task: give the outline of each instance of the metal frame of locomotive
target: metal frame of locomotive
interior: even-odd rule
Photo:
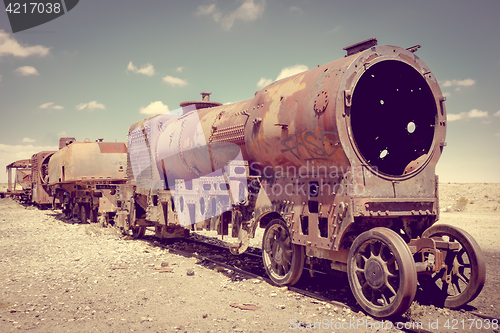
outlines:
[[[257,227],[265,228],[262,249],[264,266],[270,278],[278,285],[294,284],[299,280],[307,257],[328,261],[331,268],[346,272],[353,295],[366,312],[377,317],[387,317],[405,312],[413,301],[418,283],[446,307],[457,308],[472,300],[480,293],[485,281],[485,261],[479,246],[467,232],[451,226],[434,224],[439,218],[438,182],[435,167],[445,144],[446,120],[445,101],[437,81],[427,66],[414,53],[418,47],[406,49],[393,46],[378,46],[374,38],[345,48],[346,57],[271,84],[256,93],[253,99],[226,105],[210,102],[206,93],[202,101],[182,103],[183,115],[164,114],[133,124],[129,130],[126,183],[111,184],[110,200],[116,205],[113,224],[139,238],[148,226],[154,226],[158,237],[184,236],[189,229],[205,228],[226,236],[229,232],[239,239],[229,247],[235,255],[244,252]]]
[[[89,139],[79,142],[72,138],[60,138],[59,150],[53,154],[48,162],[48,183],[53,201],[54,208],[61,208],[66,216],[79,219],[85,223],[89,218],[91,222],[100,222],[106,226],[108,221],[113,219],[118,208],[116,205],[115,196],[117,185],[126,183],[125,173],[127,148],[124,142],[104,142],[101,138],[92,143]]]

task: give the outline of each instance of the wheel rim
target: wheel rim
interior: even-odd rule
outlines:
[[[433,294],[433,299],[437,299],[440,304],[450,308],[458,308],[475,299],[479,294],[484,286],[486,274],[486,268],[484,256],[477,242],[465,230],[448,225],[436,225],[429,228],[423,233],[422,237],[431,237],[443,241],[459,243],[459,248],[457,252],[450,252],[446,256],[447,271],[443,270],[433,274],[429,277],[422,277],[421,282],[422,288],[427,292]],[[442,277],[446,273],[451,275],[450,283],[443,281]],[[425,259],[429,259],[429,253]]]
[[[348,261],[348,277],[351,290],[360,306],[367,312],[376,317],[387,317],[404,313],[412,303],[416,292],[417,283],[415,263],[408,247],[401,237],[391,230],[386,228],[374,228],[358,236],[350,249]]]
[[[289,231],[285,224],[280,220],[273,220],[266,228],[263,239],[263,258],[264,266],[268,275],[274,283],[281,285],[296,283],[300,278],[304,264],[304,254],[303,247],[292,243]]]

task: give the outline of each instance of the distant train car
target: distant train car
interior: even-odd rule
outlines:
[[[32,194],[31,189],[32,186],[31,181],[31,160],[20,160],[10,164],[6,166],[6,170],[8,174],[8,185],[6,194],[15,198],[23,203],[30,203]],[[13,168],[15,171],[14,178],[13,180],[12,172]]]
[[[41,209],[45,209],[52,206],[53,200],[49,192],[48,185],[48,164],[51,157],[56,151],[43,151],[33,155],[31,159],[31,163],[32,167],[31,171],[32,203],[39,207]]]
[[[117,142],[103,142],[101,138],[94,143],[87,139],[82,142],[71,140],[51,156],[48,165],[48,185],[55,202],[59,205],[67,216],[81,219],[84,223],[89,217],[92,222],[96,222],[99,214],[108,220],[117,210],[115,196],[117,184],[122,184],[126,182],[126,144]]]

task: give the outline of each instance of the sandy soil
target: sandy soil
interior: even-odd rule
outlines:
[[[151,242],[125,240],[113,230],[64,219],[59,212],[40,211],[31,207],[26,208],[8,199],[0,199],[0,332],[15,332],[27,330],[37,332],[125,332],[136,331],[159,332],[272,332],[298,331],[300,321],[306,331],[367,332],[396,331],[380,329],[385,323],[360,313],[305,297],[283,288],[272,286],[260,280],[237,277],[227,270],[212,270],[199,265],[196,259],[172,254]],[[486,321],[471,314],[472,309],[491,316],[500,317],[498,290],[500,286],[500,247],[497,242],[500,231],[500,184],[443,184],[440,189],[441,207],[441,223],[448,223],[467,230],[479,243],[485,254],[487,266],[487,279],[482,294],[466,308],[458,311],[415,304],[401,320],[408,320],[409,324],[422,323],[421,328],[434,332],[480,331],[476,327],[482,326],[481,331],[498,332],[498,326],[490,325],[488,330]],[[250,304],[250,310],[244,310],[244,304]]]

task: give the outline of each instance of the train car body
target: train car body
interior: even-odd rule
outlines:
[[[33,204],[37,205],[39,208],[44,209],[52,206],[53,200],[48,187],[48,167],[49,161],[51,157],[56,151],[43,151],[32,155],[31,162],[32,167],[31,171],[32,191],[32,196],[31,200]]]
[[[465,231],[448,226],[432,226],[439,218],[438,182],[435,167],[445,144],[446,122],[445,99],[434,76],[427,65],[415,55],[416,47],[405,49],[394,46],[378,46],[375,38],[346,47],[347,57],[272,83],[256,93],[251,100],[225,105],[204,101],[183,103],[183,115],[160,115],[135,124],[129,129],[128,181],[121,193],[118,226],[141,236],[146,226],[155,225],[158,236],[165,236],[181,227],[214,229],[224,236],[230,228],[238,240],[231,245],[231,251],[236,254],[244,252],[257,227],[265,228],[263,242],[263,262],[268,275],[276,284],[294,284],[301,276],[305,261],[326,260],[332,268],[347,273],[353,294],[362,308],[373,316],[384,317],[400,314],[407,310],[414,298],[418,280],[439,290],[445,306],[458,307],[475,298],[482,288],[485,277],[485,262],[477,243]]]
[[[64,213],[72,217],[81,218],[84,222],[89,218],[96,223],[99,214],[105,218],[110,214],[114,214],[117,208],[115,199],[116,185],[126,182],[126,144],[118,142],[92,142],[86,140],[82,142],[71,142],[52,155],[48,165],[48,181],[51,192],[58,204],[62,206]]]
[[[8,174],[8,185],[6,194],[15,198],[23,203],[31,203],[31,160],[20,160],[10,164],[6,166],[6,170]],[[14,175],[11,174],[14,169],[15,171]]]

